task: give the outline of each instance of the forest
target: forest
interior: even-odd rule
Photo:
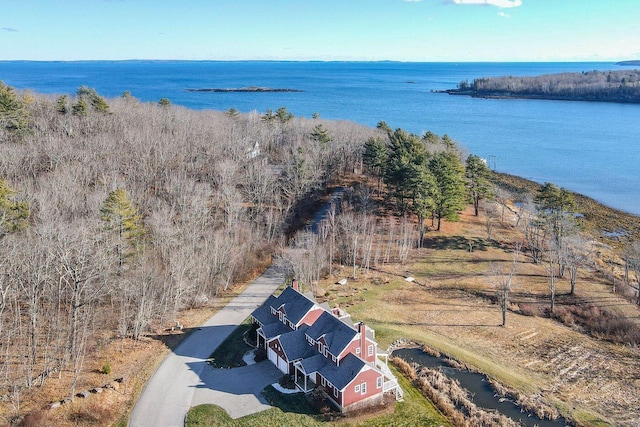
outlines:
[[[280,255],[286,262],[291,275],[312,288],[337,265],[349,266],[355,278],[361,271],[389,263],[404,264],[410,251],[423,245],[425,233],[440,230],[443,221],[455,221],[470,204],[476,216],[484,212],[487,236],[506,210],[516,213],[527,240],[518,247],[537,263],[549,263],[551,281],[565,273],[572,278],[572,293],[577,271],[591,259],[589,244],[579,236],[572,196],[565,190],[546,183],[535,197],[523,202],[523,211],[513,210],[514,195],[495,186],[484,159],[466,154],[446,135],[415,135],[380,122],[375,129],[349,122],[297,117],[285,108],[242,114],[233,108],[227,111],[195,111],[174,105],[164,97],[156,103],[141,102],[129,93],[106,100],[93,89],[81,86],[75,94],[53,97],[18,91],[0,82],[0,348],[0,384],[3,413],[20,414],[30,408],[24,397],[53,377],[69,377],[67,396],[73,398],[85,372],[84,362],[107,343],[119,342],[122,351],[148,333],[176,325],[183,310],[207,306],[210,300],[225,294],[237,283],[251,279]],[[348,187],[344,199],[317,234],[303,233],[306,222],[328,192],[336,186]],[[640,245],[628,244],[625,256],[630,296],[640,274]],[[509,306],[509,281],[503,284],[501,302],[503,318]]]
[[[524,98],[558,100],[590,101],[605,102],[640,103],[640,70],[598,71],[594,70],[577,73],[566,73],[552,74],[530,77],[507,76],[487,78],[476,78],[470,83],[466,80],[459,83],[456,89],[451,89],[443,92],[455,95],[465,95],[484,98]]]

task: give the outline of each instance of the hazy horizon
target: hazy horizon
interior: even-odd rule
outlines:
[[[74,61],[103,60],[332,61],[467,62],[613,62],[640,58],[640,33],[632,30],[640,20],[640,10],[635,0],[562,0],[394,0],[312,0],[305,2],[286,0],[267,2],[256,0],[193,0],[187,3],[170,0],[139,0],[134,2],[118,0],[68,0],[64,2],[34,1],[6,2],[0,6],[0,60]]]

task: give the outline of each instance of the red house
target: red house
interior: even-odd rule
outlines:
[[[259,326],[257,333],[258,346],[264,348],[270,361],[284,373],[293,376],[296,385],[302,392],[309,392],[319,387],[332,402],[343,412],[381,403],[385,393],[393,393],[397,399],[402,399],[402,392],[395,377],[388,368],[386,362],[387,355],[378,351],[374,330],[361,323],[354,325],[349,317],[341,310],[330,310],[328,306],[318,304],[310,297],[299,292],[296,281],[292,287],[287,287],[278,297],[272,296],[252,313],[252,318]]]

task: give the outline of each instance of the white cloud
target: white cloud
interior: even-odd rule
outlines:
[[[498,12],[498,15],[505,18],[509,18],[511,16],[503,11],[499,11],[501,12]]]
[[[495,6],[501,8],[508,8],[517,7],[522,5],[522,0],[451,0],[454,4],[469,5],[488,5]]]

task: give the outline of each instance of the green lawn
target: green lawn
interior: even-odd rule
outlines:
[[[266,411],[233,420],[228,415],[223,409],[215,405],[202,405],[192,408],[187,415],[185,427],[222,426],[242,427],[291,426],[320,426],[327,423],[317,420],[314,415],[310,414],[310,408],[301,394],[287,395],[282,395],[269,386],[263,391],[263,395],[266,399],[277,407]],[[360,427],[381,426],[450,426],[450,424],[427,399],[394,369],[404,393],[404,401],[396,403],[393,413],[386,414],[360,421],[346,417],[340,419],[339,423],[346,426]]]

